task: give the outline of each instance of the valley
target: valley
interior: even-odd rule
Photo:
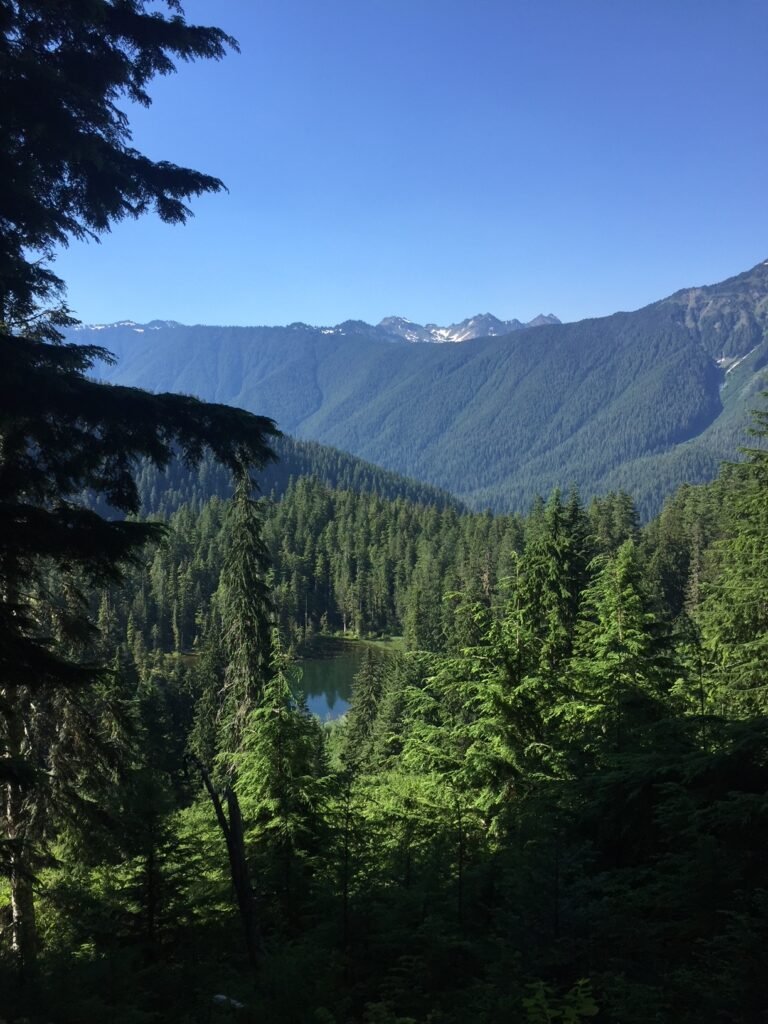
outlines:
[[[326,4],[206,5],[200,0],[0,0],[0,1024],[765,1024],[768,878],[768,260],[741,272],[764,246],[764,5],[599,4]],[[196,23],[214,9],[226,28]]]
[[[744,430],[768,360],[768,264],[763,263],[718,285],[684,290],[638,311],[568,324],[545,324],[494,337],[480,337],[453,344],[404,343],[389,332],[354,321],[324,329],[296,323],[287,327],[188,327],[158,321],[142,327],[131,322],[73,331],[70,338],[103,345],[117,355],[115,366],[99,366],[98,376],[106,381],[161,391],[175,390],[271,415],[285,433],[339,448],[388,469],[444,489],[474,508],[524,512],[537,494],[546,494],[554,487],[575,485],[586,499],[621,488],[632,493],[644,518],[659,512],[664,498],[682,483],[712,480],[719,464],[745,442]]]

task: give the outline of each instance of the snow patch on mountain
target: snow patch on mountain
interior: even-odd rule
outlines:
[[[402,317],[386,317],[377,325],[379,329],[408,342],[415,343],[459,343],[476,338],[499,336],[529,327],[535,327],[552,324],[560,324],[560,320],[552,314],[540,314],[526,324],[517,319],[502,320],[489,313],[477,315],[446,327],[431,323],[420,325]]]
[[[317,327],[301,322],[292,323],[281,329],[298,332],[315,331],[322,335],[362,336],[386,342],[429,343],[459,343],[477,338],[500,336],[525,328],[562,323],[555,315],[539,315],[526,324],[517,319],[502,320],[487,312],[465,319],[459,323],[443,326],[432,323],[421,325],[403,317],[387,317],[374,326],[359,320],[348,320],[334,326]],[[155,319],[143,325],[129,319],[106,324],[84,324],[75,326],[72,330],[107,331],[118,329],[128,330],[138,333],[180,328],[185,326],[177,321]]]

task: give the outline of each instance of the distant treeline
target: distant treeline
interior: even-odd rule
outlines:
[[[462,508],[459,501],[436,487],[400,476],[326,445],[280,436],[271,443],[277,458],[255,477],[259,493],[278,500],[298,477],[313,476],[331,488],[373,494],[392,500],[398,498],[439,508]],[[201,467],[192,472],[178,461],[162,472],[147,462],[140,465],[136,477],[144,515],[167,518],[184,505],[199,510],[212,497],[226,498],[232,494],[231,476],[208,455],[203,460]]]

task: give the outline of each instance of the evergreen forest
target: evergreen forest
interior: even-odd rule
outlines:
[[[577,493],[554,492],[524,517],[469,513],[455,507],[332,487],[314,474],[294,477],[282,494],[254,501],[241,486],[228,498],[204,496],[211,479],[204,469],[186,488],[192,499],[164,519],[164,535],[116,585],[92,591],[89,611],[98,628],[77,656],[107,662],[108,671],[58,723],[59,742],[88,744],[87,764],[75,759],[77,795],[50,777],[58,762],[43,733],[32,737],[49,781],[36,784],[29,836],[35,920],[34,986],[22,983],[6,946],[2,990],[10,994],[11,1019],[82,1021],[245,1020],[371,1022],[763,1020],[766,883],[766,583],[768,579],[766,419],[761,412],[755,449],[710,485],[684,488],[642,529],[630,496],[620,492],[584,507]],[[330,636],[405,639],[382,657],[370,648],[355,679],[351,709],[343,718],[324,724],[308,713],[301,689],[301,655]],[[69,576],[53,571],[43,583],[51,604],[64,602]]]
[[[288,1024],[765,1024],[768,883],[768,408],[753,392],[765,359],[763,268],[727,285],[719,303],[702,290],[650,307],[659,359],[640,347],[640,321],[622,313],[621,373],[601,375],[603,391],[629,402],[603,406],[589,425],[590,378],[552,374],[516,332],[531,377],[575,386],[567,417],[547,431],[519,419],[507,447],[533,439],[536,458],[520,487],[543,493],[522,512],[469,511],[450,495],[331,449],[283,437],[268,413],[98,378],[114,357],[91,335],[79,335],[54,258],[71,242],[98,239],[119,223],[151,213],[167,224],[184,224],[196,198],[223,192],[221,179],[136,150],[126,110],[150,106],[149,84],[184,61],[221,59],[239,45],[221,29],[187,23],[178,0],[0,0],[0,678],[0,1021],[9,1024],[209,1024],[230,1021]],[[558,475],[564,450],[603,457],[602,484],[617,467],[602,446],[613,435],[631,460],[650,450],[632,434],[629,408],[667,456],[730,409],[734,431],[747,398],[754,405],[751,440],[710,483],[680,486],[653,519],[620,480],[582,496]],[[350,645],[360,654],[348,711],[328,722],[308,711],[301,666]],[[497,472],[477,408],[473,475],[461,461],[450,466],[481,499]],[[586,320],[568,333],[555,324],[534,329],[575,353],[576,363],[601,362]],[[418,432],[410,436],[413,465],[437,458],[449,409],[436,401],[431,452]],[[369,437],[385,448],[405,417],[370,402]],[[677,389],[680,401],[659,416],[642,383],[658,377]],[[502,338],[473,349],[500,373],[509,356]],[[363,426],[339,398],[334,420],[350,438]],[[419,389],[401,393],[412,413],[426,410]]]

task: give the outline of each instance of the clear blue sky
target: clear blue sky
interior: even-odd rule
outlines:
[[[68,281],[70,303],[85,322],[171,318],[187,323],[276,324],[297,321],[329,325],[351,317],[374,322],[391,313],[445,324],[482,311],[524,319],[549,311],[569,320],[641,306],[686,285],[712,283],[768,259],[768,6],[764,0],[315,0],[187,0],[189,21],[218,24],[239,39],[242,52],[217,63],[182,64],[177,75],[156,81],[151,109],[132,111],[135,145],[152,155],[219,175],[231,191],[199,200],[187,227],[168,227],[150,217],[120,225],[99,245],[74,245],[59,257],[57,271]]]

